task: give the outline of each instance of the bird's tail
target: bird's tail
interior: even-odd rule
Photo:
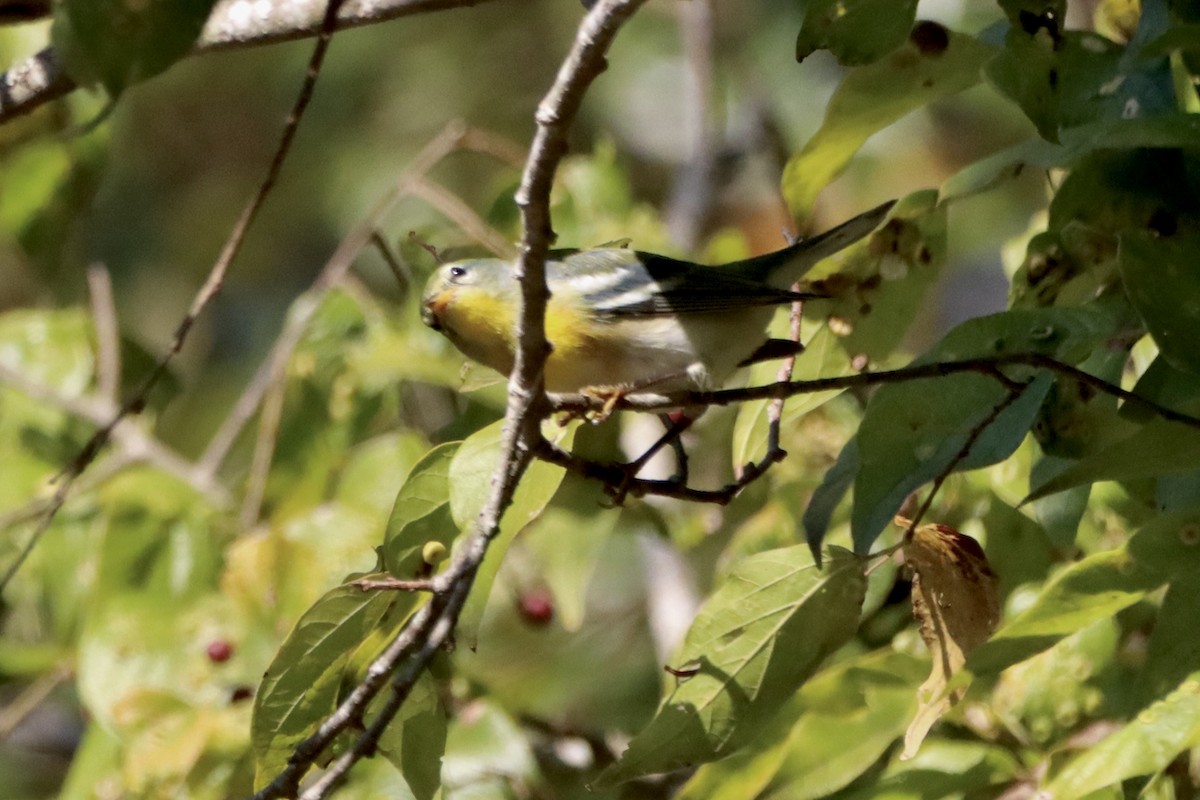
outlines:
[[[819,261],[840,251],[860,240],[876,229],[897,201],[891,200],[857,216],[819,235],[803,239],[790,247],[750,259],[739,265],[739,272],[747,277],[780,288],[786,288],[807,273]]]

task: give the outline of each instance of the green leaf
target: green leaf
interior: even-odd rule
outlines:
[[[1038,500],[1032,501],[1029,505],[1038,523],[1042,526],[1053,545],[1061,551],[1068,552],[1073,548],[1083,516],[1087,508],[1092,488],[1091,483]],[[1060,457],[1044,455],[1033,463],[1028,480],[1031,485],[1040,484],[1052,479],[1076,462]]]
[[[800,717],[790,733],[787,751],[778,772],[763,796],[772,800],[808,800],[828,795],[845,787],[871,767],[903,733],[916,710],[918,686],[929,666],[926,661],[904,653],[884,650],[838,665],[817,675],[801,691],[801,696],[808,700],[810,709]]]
[[[992,379],[977,375],[955,375],[931,380],[915,381],[882,389],[871,402],[856,437],[861,460],[855,483],[852,519],[852,536],[857,551],[866,553],[881,531],[888,525],[911,492],[946,471],[969,442],[971,435],[983,426],[966,455],[953,466],[954,471],[975,469],[1002,461],[1014,452],[1030,429],[1039,408],[1054,379],[1045,374],[1035,378],[1016,400],[996,414],[995,410],[1010,397],[1009,392]]]
[[[1074,487],[1102,481],[1127,481],[1181,473],[1200,467],[1200,430],[1159,418],[1148,423],[1131,435],[1100,451],[1086,456],[1074,464],[1035,488],[1022,503],[1031,502]]]
[[[1046,794],[1055,800],[1073,800],[1130,777],[1152,774],[1164,768],[1182,752],[1200,744],[1200,673],[1194,673],[1182,682],[1173,692],[1144,710],[1131,722],[1068,762],[1047,787]]]
[[[416,682],[399,712],[386,729],[379,743],[380,752],[401,772],[415,800],[432,800],[441,786],[441,764],[447,741],[448,723],[446,711],[442,707],[434,680],[426,673]]]
[[[200,34],[216,0],[153,0],[149,2],[131,3],[120,0],[60,0],[55,6],[51,35],[52,45],[63,55],[68,71],[80,84],[102,83],[113,97],[119,96],[123,90],[136,83],[159,74],[189,52]]]
[[[828,529],[835,510],[845,495],[853,485],[860,466],[857,438],[851,438],[842,449],[835,463],[825,474],[822,481],[814,491],[802,517],[802,522],[805,532],[805,539],[815,559],[819,557],[821,544]]]
[[[933,100],[954,94],[977,84],[982,63],[995,51],[973,38],[948,31],[949,45],[940,52],[924,52],[911,41],[874,64],[853,69],[844,79],[827,106],[822,126],[800,151],[790,158],[784,172],[781,186],[789,208],[795,218],[807,218],[819,192],[840,173],[870,136]]]
[[[796,58],[799,62],[819,49],[829,49],[841,65],[850,66],[871,63],[900,46],[907,39],[915,17],[917,0],[816,0],[805,5],[805,16],[796,42]]]
[[[990,83],[1001,93],[1013,100],[1033,123],[1042,137],[1047,140],[1057,143],[1060,120],[1058,77],[1059,69],[1053,42],[1048,35],[1031,36],[1018,28],[1012,28],[1006,37],[1004,49],[985,65],[984,73]]]
[[[718,759],[737,749],[759,733],[786,699],[815,671],[822,661],[854,634],[866,586],[862,561],[847,551],[832,548],[826,569],[818,571],[804,545],[756,554],[741,562],[701,609],[674,664],[690,674],[679,678],[651,723],[634,738],[618,762],[605,770],[597,780],[597,787],[611,786],[636,777]]]
[[[367,639],[388,612],[396,598],[395,593],[366,591],[348,584],[337,587],[326,594],[303,615],[278,651],[256,693],[251,732],[256,768],[255,786],[260,788],[271,780],[286,764],[296,745],[313,732],[316,726],[336,707],[338,692],[348,660],[355,649]]]
[[[1125,232],[1120,236],[1119,253],[1120,272],[1128,294],[1166,360],[1177,369],[1200,375],[1200,354],[1196,347],[1196,332],[1200,327],[1200,270],[1200,234],[1182,231],[1176,235],[1162,236],[1142,230]]]
[[[1016,24],[1007,33],[1004,50],[987,64],[984,71],[990,83],[1016,103],[1033,123],[1042,137],[1057,142],[1060,130],[1098,121],[1171,113],[1175,108],[1172,80],[1167,59],[1142,57],[1138,40],[1123,47],[1093,32],[1066,31],[1053,36],[1044,29],[1028,32]],[[1166,21],[1147,7],[1139,34],[1145,35],[1149,29],[1165,25]]]
[[[931,798],[966,797],[996,790],[1024,772],[1023,766],[1005,749],[998,746],[976,742],[943,741],[934,739],[925,742],[919,752],[910,760],[894,760],[877,780],[839,796],[843,800],[875,800],[880,797],[889,800],[927,800]]]
[[[1098,150],[1149,148],[1193,148],[1200,134],[1200,115],[1176,113],[1144,118],[1103,120],[1062,130],[1059,134],[1060,143],[1056,144],[1037,138],[1020,143],[974,163],[963,169],[942,184],[939,191],[943,204],[987,190],[1030,169],[1044,169],[1068,165]]]
[[[1139,529],[1123,547],[1095,554],[1064,569],[1049,582],[1032,605],[1006,624],[968,658],[967,667],[973,674],[996,673],[1045,649],[1088,624],[1112,615],[1134,604],[1178,574],[1187,574],[1200,568],[1200,511],[1160,515]]]
[[[1195,636],[1196,611],[1200,606],[1200,583],[1188,575],[1171,582],[1161,605],[1149,642],[1145,664],[1137,671],[1142,690],[1141,696],[1146,702],[1163,696],[1192,673],[1200,670],[1200,637]]]
[[[993,495],[987,512],[983,519],[983,526],[987,533],[986,556],[994,571],[1001,580],[1001,596],[1006,596],[1016,587],[1025,583],[1042,581],[1055,559],[1055,548],[1046,533],[1039,524]]]
[[[855,482],[852,533],[856,549],[863,553],[887,525],[910,492],[943,472],[964,448],[973,432],[994,415],[955,470],[969,470],[996,463],[1012,454],[1030,428],[1054,377],[1043,372],[1007,407],[995,412],[1009,396],[1009,390],[990,377],[977,374],[960,374],[883,386],[870,403],[856,437],[859,465]],[[1090,308],[1015,310],[969,320],[953,330],[934,348],[915,364],[943,362],[1014,353],[1041,353],[1068,361],[1079,360],[1112,331],[1115,322],[1110,313]],[[1030,374],[1028,370],[1009,370],[1009,375]]]
[[[388,522],[382,553],[385,568],[395,577],[404,579],[413,577],[422,565],[421,550],[428,541],[441,542],[448,550],[459,530],[450,514],[450,464],[462,443],[450,442],[435,447],[418,460],[408,475],[397,496]]]
[[[921,659],[893,650],[880,650],[838,663],[818,673],[789,700],[750,745],[721,760],[701,766],[676,796],[676,800],[753,800],[760,797],[808,798],[822,796],[841,788],[867,770],[901,734],[915,710],[915,690],[929,666]]]
[[[483,612],[505,552],[518,533],[540,514],[555,494],[565,474],[564,469],[536,459],[530,465],[515,491],[511,505],[504,513],[499,533],[489,546],[488,556],[477,572],[474,584],[459,619],[457,636],[470,647],[474,646]],[[501,454],[503,421],[498,421],[467,438],[452,458],[449,470],[450,508],[453,519],[461,530],[471,530],[490,490],[492,477]],[[560,433],[559,445],[569,449],[578,425],[573,425]]]

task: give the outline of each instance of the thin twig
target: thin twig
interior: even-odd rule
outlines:
[[[4,590],[41,539],[65,501],[75,479],[86,470],[126,417],[142,410],[150,392],[166,373],[175,356],[181,351],[189,333],[202,312],[221,289],[229,266],[240,250],[249,227],[275,184],[311,96],[332,35],[338,9],[344,0],[328,0],[322,31],[315,46],[301,90],[285,124],[280,140],[263,181],[243,210],[222,251],[177,329],[167,350],[159,359],[154,368],[130,398],[125,401],[111,418],[97,430],[60,476],[59,484],[46,513],[0,581],[0,593]]]
[[[1005,398],[996,404],[986,416],[970,430],[962,446],[955,455],[935,477],[928,495],[909,522],[904,535],[903,542],[907,543],[911,541],[916,529],[929,510],[935,497],[946,480],[969,455],[973,447],[986,430],[992,425],[1003,412],[1020,398],[1030,383],[1025,383],[1018,387],[1010,388]]]
[[[321,305],[324,298],[344,278],[358,255],[376,234],[381,221],[409,191],[413,180],[425,174],[444,158],[459,148],[468,130],[461,121],[452,121],[445,126],[418,154],[359,224],[345,236],[305,294],[296,301],[269,355],[237,401],[200,458],[199,466],[213,475],[218,471],[244,427],[254,416],[270,388],[284,373],[287,363]]]
[[[396,281],[399,290],[402,295],[406,295],[414,285],[414,277],[407,263],[396,254],[383,236],[377,230],[372,233],[370,242],[384,260]]]
[[[998,413],[1020,396],[1028,384],[1005,375],[1001,368],[1005,366],[1034,366],[1067,376],[1168,420],[1200,430],[1200,418],[1168,408],[1070,365],[1040,354],[1012,354],[993,357],[917,365],[892,370],[793,382],[785,380],[763,386],[708,392],[692,392],[663,395],[632,395],[620,397],[614,407],[645,411],[684,406],[724,405],[751,400],[772,399],[777,401],[796,395],[944,377],[955,374],[975,373],[997,380],[1008,392],[1006,400],[973,431],[952,466],[957,464]],[[717,489],[696,489],[676,482],[639,479],[629,474],[628,464],[591,461],[566,452],[544,441],[537,443],[537,456],[583,477],[603,483],[610,498],[618,504],[627,496],[660,496],[689,501],[727,504],[745,487],[762,476],[770,466],[786,456],[775,438],[763,459],[745,466],[735,480]],[[589,394],[552,396],[549,401],[556,410],[581,413],[597,406],[601,402]],[[916,519],[920,519],[948,473],[938,476],[933,491]]]
[[[487,130],[475,128],[470,128],[463,137],[463,148],[488,155],[500,162],[505,163],[519,170],[524,169],[528,155],[528,151],[517,143],[503,136]]]
[[[287,359],[280,359],[272,363],[273,368],[269,379],[256,434],[249,472],[245,481],[246,488],[239,516],[239,525],[242,530],[249,530],[258,519],[265,494],[282,419],[287,390]]]
[[[498,533],[500,521],[530,460],[546,405],[541,376],[547,348],[544,334],[545,286],[543,264],[553,235],[549,218],[549,190],[558,164],[566,148],[566,133],[576,114],[586,88],[603,69],[605,53],[622,24],[645,0],[598,0],[581,23],[573,45],[537,115],[538,129],[517,200],[524,216],[524,232],[518,269],[523,291],[516,363],[511,379],[501,455],[488,498],[471,532],[446,571],[433,578],[435,594],[411,619],[382,657],[372,664],[365,679],[310,738],[297,747],[283,773],[256,796],[256,800],[293,796],[301,778],[338,733],[362,716],[381,685],[372,676],[395,673],[390,694],[367,728],[303,795],[304,800],[321,800],[340,784],[354,764],[375,752],[379,740],[433,656],[448,641],[491,541]]]
[[[65,666],[60,666],[40,676],[23,690],[0,711],[0,742],[7,740],[20,724],[44,702],[54,690],[68,680],[72,674],[72,670]]]
[[[502,258],[513,258],[516,254],[516,248],[501,234],[492,227],[456,195],[431,180],[418,176],[411,185],[412,194],[427,202],[474,239]]]
[[[102,264],[96,263],[87,268],[87,277],[93,324],[95,330],[97,362],[96,371],[98,394],[114,405],[119,401],[120,377],[122,372],[118,326],[110,274]]]
[[[993,378],[1010,390],[1023,384],[1003,373],[1001,367],[1012,366],[1039,367],[1070,377],[1093,388],[1167,420],[1200,429],[1200,418],[1165,406],[1049,356],[1033,353],[1022,353],[913,365],[895,369],[800,381],[780,382],[752,387],[711,391],[678,392],[669,395],[653,394],[634,394],[622,396],[613,403],[613,408],[620,410],[655,411],[686,406],[724,406],[753,400],[770,399],[835,390],[862,388],[973,372]],[[586,394],[562,394],[549,397],[553,410],[582,413],[603,407],[601,400]]]
[[[382,591],[428,592],[432,593],[436,591],[436,586],[432,579],[424,578],[410,579],[387,578],[383,579],[368,579],[364,578],[356,581],[352,584],[365,591]]]

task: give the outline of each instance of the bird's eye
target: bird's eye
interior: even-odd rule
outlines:
[[[462,266],[452,266],[448,272],[450,279],[455,282],[460,281],[467,275],[467,269]]]

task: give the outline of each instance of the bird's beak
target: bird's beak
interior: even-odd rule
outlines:
[[[443,311],[446,304],[444,299],[439,294],[423,299],[420,311],[421,319],[424,324],[434,330],[440,332],[442,328],[440,317],[440,313]]]

